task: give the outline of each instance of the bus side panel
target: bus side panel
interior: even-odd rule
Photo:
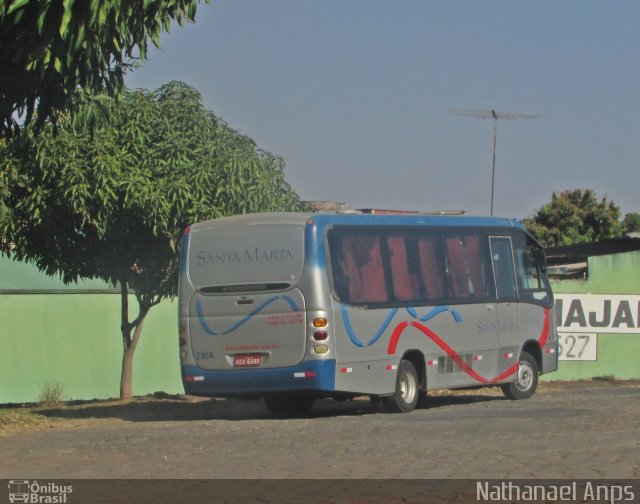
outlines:
[[[385,322],[389,314],[389,310],[375,310],[353,309],[334,300],[333,309],[335,324],[336,386],[336,391],[372,394],[391,394],[395,389],[396,371],[399,360],[395,355],[386,354],[386,345],[390,337],[389,324]],[[376,336],[379,331],[380,335]]]
[[[542,360],[541,373],[547,373],[557,370],[557,337],[555,325],[555,319],[553,309],[543,307],[523,302],[520,306],[520,334],[518,340],[514,342],[514,346],[517,346],[517,352],[522,348],[522,343],[526,341],[537,341],[540,347]]]
[[[558,370],[558,342],[555,309],[555,305],[550,309],[548,310],[549,326],[549,331],[546,345],[542,350],[542,356],[543,364],[540,372],[544,374]]]
[[[521,304],[518,302],[501,302],[497,304],[498,310],[498,322],[496,326],[499,336],[498,348],[497,352],[498,358],[498,373],[494,381],[498,383],[512,382],[517,377],[518,360],[523,343],[527,340],[526,336],[534,335],[535,330],[531,330],[530,321],[522,321]]]
[[[495,305],[486,303],[452,306],[394,308],[370,310],[349,308],[336,302],[334,309],[337,316],[336,339],[337,372],[336,381],[336,390],[378,394],[388,394],[394,391],[397,365],[407,352],[418,351],[424,360],[428,389],[491,384],[503,369],[498,355],[499,335]]]

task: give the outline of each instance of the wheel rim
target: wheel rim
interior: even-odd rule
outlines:
[[[405,403],[410,404],[414,399],[417,393],[417,384],[414,378],[411,374],[406,373],[402,377],[400,383],[400,390],[402,399]]]
[[[530,364],[525,361],[521,361],[519,364],[517,379],[515,385],[519,390],[524,392],[528,390],[532,385],[534,377],[533,370]]]

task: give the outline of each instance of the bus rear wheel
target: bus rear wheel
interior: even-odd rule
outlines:
[[[281,395],[268,395],[264,397],[265,403],[267,408],[275,418],[293,418],[306,416],[310,411],[314,402],[314,398],[309,396],[292,394],[285,394]]]
[[[510,383],[501,385],[501,389],[506,397],[513,400],[527,399],[535,393],[538,382],[538,366],[536,361],[532,355],[527,352],[523,351],[520,357],[516,380]]]
[[[414,366],[409,360],[402,360],[399,365],[396,380],[396,385],[394,394],[387,397],[383,397],[383,403],[387,411],[394,413],[407,413],[414,410],[418,401],[420,387],[419,384],[418,375]]]

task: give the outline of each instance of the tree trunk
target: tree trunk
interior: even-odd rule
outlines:
[[[133,360],[134,352],[131,347],[125,347],[123,353],[120,386],[120,400],[128,400],[132,398],[132,380]]]
[[[126,338],[123,351],[122,368],[121,372],[120,391],[120,400],[129,400],[133,397],[132,388],[132,378],[134,353],[138,343],[142,330],[145,318],[143,316],[135,327],[133,338],[128,338],[128,345]]]
[[[132,386],[133,358],[142,330],[145,318],[149,308],[145,308],[139,304],[139,316],[131,323],[129,322],[128,291],[128,286],[126,282],[121,281],[121,327],[123,342],[123,354],[120,385],[120,400],[129,400],[133,397]],[[133,330],[133,338],[131,335]]]

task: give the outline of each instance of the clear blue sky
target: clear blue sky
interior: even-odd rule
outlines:
[[[588,187],[618,203],[624,213],[640,210],[640,1],[554,1],[309,0],[213,0],[211,5],[200,5],[195,24],[173,28],[143,66],[127,75],[127,86],[154,89],[175,78],[200,90],[206,106],[236,129],[254,138],[260,147],[287,159],[287,179],[302,198],[341,201],[355,208],[368,207],[424,210],[464,209],[473,214],[490,213],[492,121],[454,116],[447,109],[488,109],[539,115],[535,120],[500,121],[498,133],[495,214],[523,219],[550,199],[552,191]]]

